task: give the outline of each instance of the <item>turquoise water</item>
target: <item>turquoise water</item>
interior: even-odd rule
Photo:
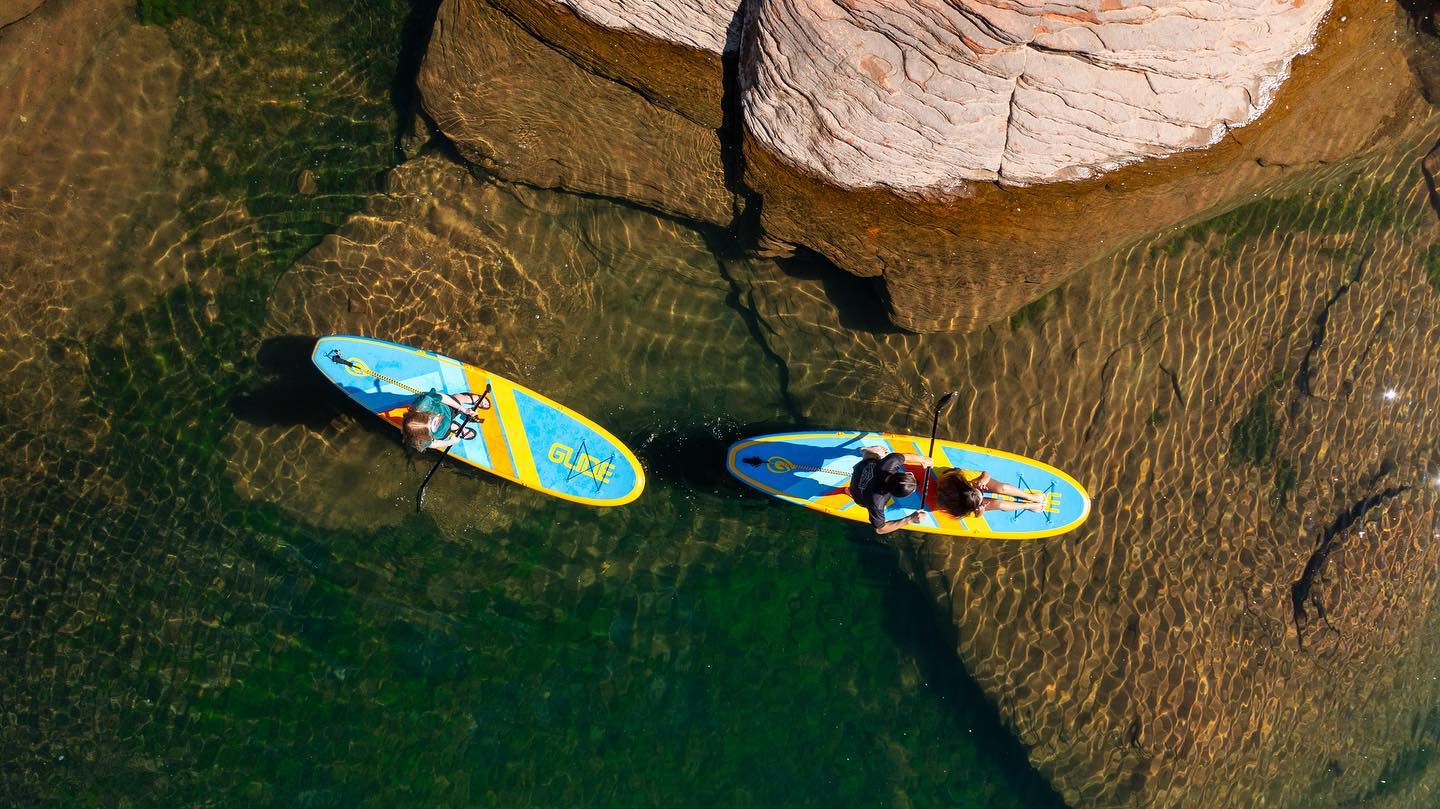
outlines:
[[[462,501],[502,503],[510,518],[459,520],[409,512],[409,496],[427,464],[407,464],[389,439],[266,358],[272,298],[297,261],[382,188],[381,174],[399,161],[406,64],[406,4],[278,1],[260,4],[141,3],[140,17],[165,27],[185,71],[166,175],[189,177],[171,227],[181,280],[137,302],[114,299],[100,322],[46,355],[77,382],[36,417],[8,399],[0,460],[0,597],[6,665],[0,680],[0,798],[15,806],[778,805],[1046,806],[1059,804],[958,663],[919,590],[900,572],[894,550],[865,542],[863,532],[739,494],[714,458],[745,426],[795,423],[776,361],[757,340],[731,281],[714,266],[676,287],[670,274],[647,285],[623,268],[594,280],[597,305],[676,318],[624,343],[627,361],[647,365],[622,387],[586,376],[567,395],[641,451],[653,480],[640,507],[605,512],[570,506],[446,468],[433,484],[432,512]],[[387,466],[268,502],[247,470],[277,468],[288,441],[265,438],[278,424],[373,442],[362,462]],[[551,201],[527,197],[537,216],[619,250],[638,214],[608,203]],[[743,369],[749,381],[728,399],[721,366]],[[555,339],[573,350],[570,375],[595,343]],[[296,175],[312,170],[321,193],[299,193]],[[316,515],[313,499],[336,503],[336,519]],[[510,234],[533,232],[531,221],[515,213]],[[121,239],[152,238],[143,219]],[[685,244],[715,244],[715,234],[695,234]]]

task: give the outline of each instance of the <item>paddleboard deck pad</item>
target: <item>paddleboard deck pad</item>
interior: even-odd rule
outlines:
[[[631,451],[613,435],[580,414],[508,379],[443,355],[377,339],[332,334],[317,341],[311,359],[322,374],[363,407],[399,429],[405,413],[417,394],[432,389],[452,395],[468,392],[479,394],[490,385],[492,409],[478,411],[479,424],[473,418],[467,426],[475,428],[476,437],[455,443],[450,457],[524,486],[563,499],[594,506],[620,506],[637,499],[645,484],[644,471]]]
[[[868,510],[853,501],[848,490],[853,469],[863,458],[861,447],[882,445],[890,451],[925,456],[930,439],[904,435],[847,431],[776,433],[735,442],[727,454],[727,469],[744,483],[788,502],[855,521],[868,522]],[[959,518],[937,509],[936,485],[932,479],[921,521],[904,530],[953,536],[1002,539],[1031,539],[1058,536],[1076,528],[1089,516],[1090,498],[1085,489],[1071,477],[1049,465],[1011,453],[945,440],[936,440],[932,457],[937,473],[947,468],[961,469],[969,478],[985,470],[993,479],[1046,495],[1043,511],[984,511],[980,517]],[[925,470],[916,464],[906,465],[921,485],[911,496],[889,500],[885,513],[887,520],[902,518],[919,508]]]

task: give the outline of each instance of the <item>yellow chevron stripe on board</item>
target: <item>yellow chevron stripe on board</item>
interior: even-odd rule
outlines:
[[[494,405],[505,430],[505,435],[514,459],[518,481],[528,486],[539,487],[540,483],[535,461],[519,415],[513,387],[502,379],[492,379],[493,391],[496,400]]]
[[[479,411],[480,424],[478,428],[488,456],[491,471],[500,476],[515,481],[519,480],[511,459],[499,418],[495,415],[496,410]],[[471,366],[463,365],[468,390],[478,394],[484,391],[487,381],[484,375]],[[492,408],[494,408],[494,397],[492,388]]]

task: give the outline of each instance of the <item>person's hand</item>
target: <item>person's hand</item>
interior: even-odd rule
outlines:
[[[920,511],[915,511],[908,515],[904,518],[907,524],[916,524],[920,522],[922,516]]]
[[[926,469],[932,469],[934,465],[934,460],[928,457],[922,456],[919,462],[922,467]]]

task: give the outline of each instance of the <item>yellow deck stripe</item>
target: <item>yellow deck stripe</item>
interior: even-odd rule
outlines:
[[[513,455],[519,483],[538,488],[540,484],[537,468],[519,415],[513,387],[501,380],[495,378],[493,392],[495,399],[494,406],[504,427],[510,450]]]
[[[481,410],[478,415],[481,420],[478,429],[489,458],[490,472],[513,481],[518,481],[501,426],[494,410],[487,411]],[[486,378],[475,369],[469,366],[463,366],[469,392],[479,394],[485,390]]]
[[[825,495],[810,501],[816,506],[821,508],[834,509],[838,512],[844,508],[846,503],[853,504],[853,500],[848,493],[836,493],[838,494]]]

